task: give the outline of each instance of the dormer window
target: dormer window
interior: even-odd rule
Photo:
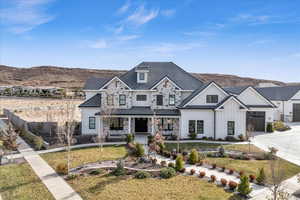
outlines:
[[[218,95],[207,95],[206,98],[206,102],[209,103],[218,103]]]
[[[149,71],[147,67],[138,67],[140,68],[136,68],[135,71],[137,74],[137,83],[147,83],[148,77],[148,73]]]
[[[139,80],[141,81],[145,81],[145,72],[140,72],[139,75]]]

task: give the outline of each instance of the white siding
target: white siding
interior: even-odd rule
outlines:
[[[100,123],[99,117],[96,117],[96,129],[89,129],[89,117],[95,117],[95,113],[99,112],[100,110],[100,108],[81,108],[81,113],[82,131],[82,135],[93,134],[97,134],[99,129]]]
[[[244,104],[249,105],[269,105],[269,103],[262,97],[258,94],[257,93],[254,89],[250,88],[245,89],[242,93],[238,95],[238,99],[242,101]]]
[[[235,101],[232,99],[225,103],[222,110],[216,111],[216,139],[222,138],[223,140],[227,135],[227,122],[230,121],[234,121],[235,123],[235,133],[234,137],[238,137],[240,134],[245,135],[246,133],[246,110],[241,110],[240,108],[240,104],[239,104]]]
[[[221,102],[227,95],[213,84],[211,84],[199,94],[190,102],[186,105],[217,105],[209,103],[211,104],[206,103],[206,96],[209,95],[218,95],[218,101]]]
[[[300,91],[299,91],[290,99],[293,100],[300,100]]]
[[[181,110],[181,138],[189,138],[189,128],[188,126],[189,120],[203,120],[204,122],[204,134],[198,134],[199,139],[200,138],[205,136],[208,137],[213,137],[214,135],[214,114],[212,110],[191,110],[183,109],[185,110]]]

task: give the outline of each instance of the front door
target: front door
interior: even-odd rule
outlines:
[[[300,122],[300,104],[293,104],[293,122]]]
[[[138,133],[146,133],[148,130],[148,119],[146,118],[135,118],[135,132]]]

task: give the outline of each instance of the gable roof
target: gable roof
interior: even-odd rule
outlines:
[[[138,65],[120,77],[120,79],[130,86],[130,88],[140,90],[147,90],[151,88],[156,84],[162,79],[167,76],[168,77],[177,85],[184,90],[194,90],[198,88],[203,84],[200,80],[188,73],[172,62],[143,62]],[[136,78],[136,71],[135,73],[136,68],[140,69],[141,68],[147,68],[149,71],[147,81],[147,83],[137,83]]]
[[[78,106],[81,107],[99,107],[100,109],[101,105],[101,94],[97,94],[95,95]]]
[[[299,90],[300,92],[300,86],[284,86],[280,87],[271,87],[255,88],[270,100],[279,101],[287,101],[291,99]]]
[[[102,78],[92,77],[88,79],[85,83],[83,90],[98,90],[109,81],[113,78],[111,77],[104,77]]]
[[[156,87],[160,84],[165,80],[169,80],[173,85],[179,89],[183,89],[180,87],[175,83],[167,76],[166,76],[156,82],[150,89],[155,89],[155,87]]]
[[[221,102],[216,105],[216,109],[218,109],[224,105],[225,103],[231,99],[233,99],[242,106],[246,109],[248,109],[248,106],[246,105],[236,97],[232,95],[228,96],[221,101]]]
[[[121,84],[123,84],[127,87],[129,88],[127,89],[131,89],[128,85],[121,80],[118,76],[115,76],[108,81],[103,84],[99,89],[103,89],[105,86],[109,85],[112,81],[116,79],[121,82],[123,83]]]

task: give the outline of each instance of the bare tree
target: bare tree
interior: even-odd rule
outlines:
[[[248,142],[248,152],[251,153],[251,138],[254,131],[254,126],[251,124],[250,124],[247,126],[246,135],[247,138],[246,138]]]
[[[104,127],[104,123],[106,123],[110,128],[110,123],[111,125],[113,115],[115,108],[111,107],[112,106],[108,107],[108,106],[104,108],[101,111],[100,116],[103,116],[103,125]],[[109,135],[109,132],[105,134],[104,134],[102,130],[103,130],[103,128],[102,126],[101,130],[98,131],[98,135],[99,149],[102,153],[103,149],[103,146],[105,135]]]

